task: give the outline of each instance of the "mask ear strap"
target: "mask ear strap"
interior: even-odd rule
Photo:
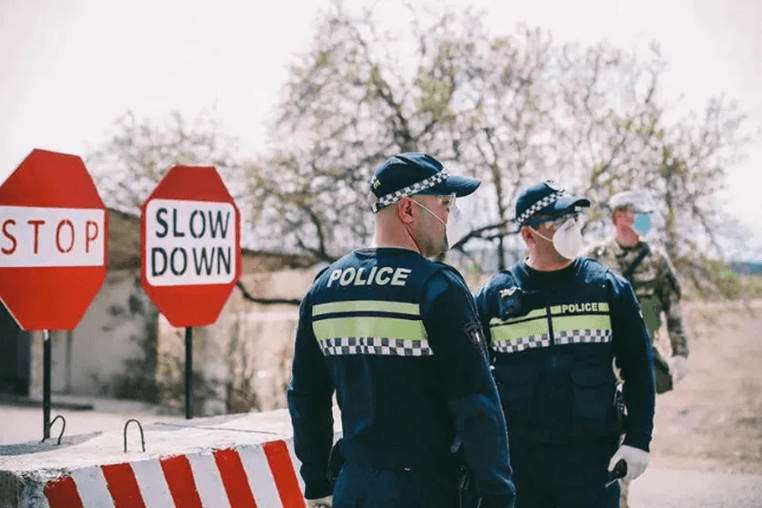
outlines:
[[[545,236],[540,233],[536,229],[532,228],[531,228],[535,234],[536,234],[547,241],[552,243],[552,239],[549,238]]]
[[[414,201],[422,208],[425,210],[445,226],[447,225],[445,221],[444,221],[440,218],[432,211],[422,204],[416,200],[412,200]]]

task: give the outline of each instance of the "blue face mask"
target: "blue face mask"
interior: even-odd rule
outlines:
[[[646,213],[635,214],[634,221],[632,227],[634,232],[641,236],[647,235],[650,231],[652,226],[651,218],[650,214]]]

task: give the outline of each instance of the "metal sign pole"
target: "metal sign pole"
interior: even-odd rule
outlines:
[[[185,399],[186,419],[190,419],[193,417],[192,402],[193,398],[192,393],[192,327],[186,327],[185,332]]]
[[[48,439],[50,436],[50,424],[51,402],[51,344],[49,330],[45,329],[43,332],[43,439]]]

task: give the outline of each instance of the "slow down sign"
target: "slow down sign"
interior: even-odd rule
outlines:
[[[211,284],[227,284],[234,280],[236,267],[235,253],[237,248],[235,227],[236,215],[235,207],[228,203],[212,203],[200,201],[188,201],[156,199],[149,202],[146,211],[147,231],[151,233],[146,238],[149,269],[146,274],[149,284],[156,286]]]
[[[240,229],[240,215],[235,203],[214,167],[177,166],[171,169],[143,205],[141,220],[141,281],[146,292],[174,327],[204,326],[214,323],[241,274]]]

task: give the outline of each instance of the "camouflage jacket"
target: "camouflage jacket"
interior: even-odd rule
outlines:
[[[666,253],[659,247],[649,243],[650,253],[643,258],[630,277],[632,285],[640,303],[651,338],[661,326],[662,311],[666,317],[667,327],[673,354],[687,357],[689,352],[683,322],[681,303],[681,290],[673,267]],[[631,247],[622,247],[612,236],[588,250],[585,256],[594,258],[621,274],[629,268],[647,244],[643,240]]]

